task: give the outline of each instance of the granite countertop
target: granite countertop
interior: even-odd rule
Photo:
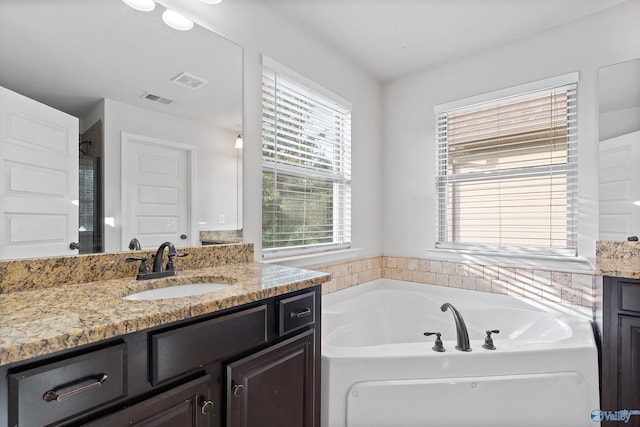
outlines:
[[[640,242],[625,242],[603,241],[598,241],[596,244],[596,274],[600,276],[608,276],[635,279],[640,279]]]
[[[610,265],[602,264],[598,264],[596,268],[596,275],[603,276],[618,277],[630,279],[640,279],[640,269],[637,269],[631,266],[618,263],[615,263]]]
[[[0,294],[0,366],[115,337],[268,298],[321,284],[329,280],[329,275],[325,273],[275,265],[269,265],[249,262],[181,271],[175,277],[138,281],[133,277],[35,289]],[[230,287],[210,293],[196,296],[150,301],[136,301],[122,300],[123,296],[149,289],[193,282],[201,283],[220,282],[232,284]]]

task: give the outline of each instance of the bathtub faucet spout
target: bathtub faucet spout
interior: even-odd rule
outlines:
[[[457,340],[457,344],[455,348],[460,351],[468,352],[472,350],[471,349],[469,342],[468,332],[464,321],[461,315],[455,307],[449,303],[446,303],[441,306],[441,311],[445,312],[448,308],[452,312],[455,322],[456,326]]]

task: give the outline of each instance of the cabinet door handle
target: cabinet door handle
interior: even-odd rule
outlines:
[[[240,397],[244,388],[244,385],[240,384],[237,384],[233,386],[233,395],[236,397]]]
[[[311,308],[305,308],[304,310],[297,312],[292,312],[290,313],[290,317],[292,318],[296,317],[297,318],[301,318],[306,316],[311,315],[312,311]]]
[[[203,415],[207,415],[212,409],[214,405],[214,403],[210,400],[204,400],[206,401],[202,402],[201,409],[201,414]]]
[[[44,393],[42,398],[45,402],[60,401],[71,396],[91,389],[100,387],[109,377],[103,373],[95,377],[90,377],[88,380],[92,382],[83,385],[88,379],[84,379],[70,385],[72,387],[76,387],[61,393],[60,390],[49,390]],[[65,389],[70,386],[64,386],[60,389]]]

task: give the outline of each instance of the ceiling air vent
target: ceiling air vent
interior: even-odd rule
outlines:
[[[191,89],[196,89],[202,86],[208,82],[201,78],[194,75],[187,73],[183,72],[170,80],[174,83],[187,87]]]
[[[173,100],[157,95],[147,92],[145,92],[142,96],[142,98],[152,101],[157,102],[164,104],[170,104],[174,101]]]

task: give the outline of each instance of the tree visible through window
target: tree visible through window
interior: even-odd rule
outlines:
[[[316,93],[298,82],[267,67],[263,67],[263,200],[262,231],[263,249],[267,250],[279,248],[302,248],[323,249],[348,245],[350,241],[350,108]]]
[[[444,112],[438,115],[438,172],[437,181],[438,203],[438,247],[534,251],[552,253],[576,254],[576,89],[574,84]]]

